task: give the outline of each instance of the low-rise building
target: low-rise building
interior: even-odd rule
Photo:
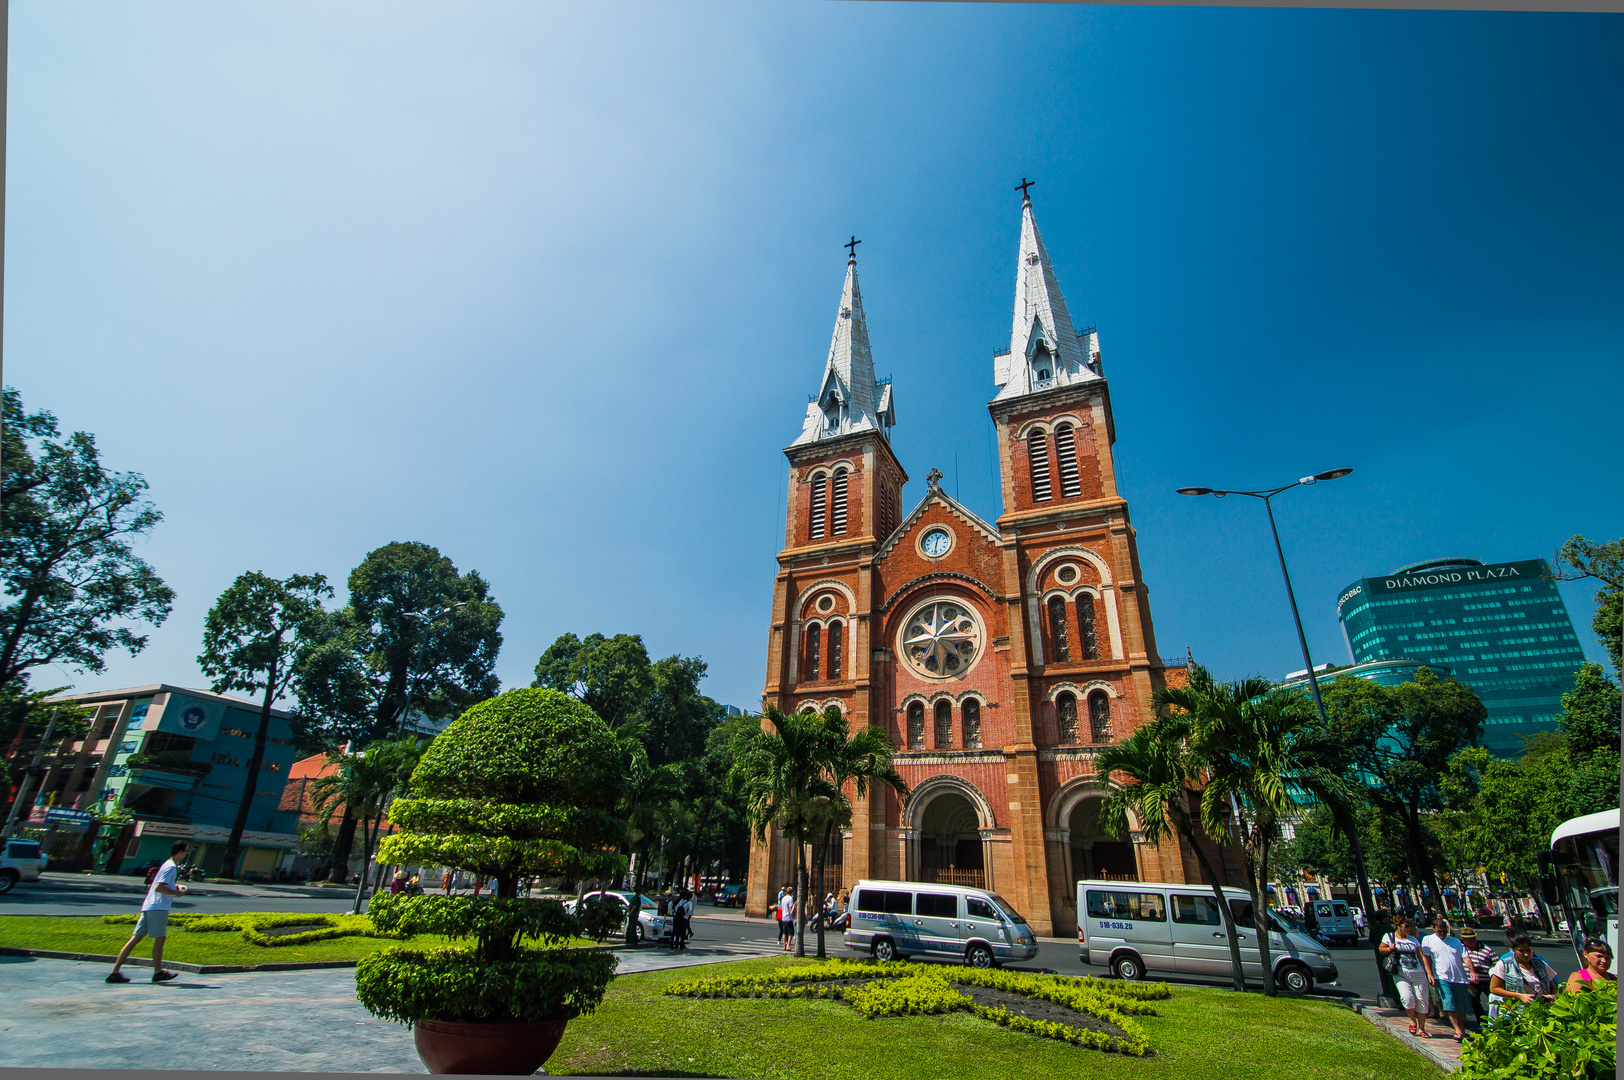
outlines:
[[[211,873],[272,875],[297,844],[296,815],[280,809],[288,770],[297,757],[288,712],[272,709],[265,752],[257,776],[237,866],[223,867],[225,850],[245,788],[260,716],[259,704],[207,691],[158,684],[103,692],[64,695],[50,700],[92,710],[86,738],[59,745],[39,790],[38,803],[106,814],[120,808],[135,818],[106,855],[106,868],[113,873],[166,857],[175,838],[193,842],[192,859]]]

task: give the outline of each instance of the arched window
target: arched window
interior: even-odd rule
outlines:
[[[907,712],[907,741],[908,749],[913,750],[923,749],[925,733],[924,710],[922,702],[915,701],[909,704]]]
[[[1056,428],[1055,435],[1056,453],[1060,476],[1063,499],[1081,495],[1080,476],[1076,454],[1074,428],[1069,424],[1062,424]]]
[[[828,658],[827,670],[829,680],[839,680],[842,676],[843,623],[837,621],[832,621],[828,627],[828,642],[827,646]]]
[[[1064,599],[1057,596],[1050,598],[1047,604],[1050,627],[1050,636],[1054,662],[1065,662],[1070,660]]]
[[[967,698],[962,705],[962,724],[963,746],[968,749],[978,749],[982,747],[980,729],[980,702],[973,698]]]
[[[1103,690],[1096,690],[1091,692],[1088,699],[1091,731],[1091,742],[1096,743],[1108,743],[1112,741],[1111,709],[1109,695]]]
[[[1080,633],[1080,644],[1084,659],[1091,660],[1100,659],[1100,653],[1096,625],[1096,616],[1093,597],[1086,593],[1078,598],[1077,605]]]
[[[820,650],[822,633],[821,626],[813,625],[806,632],[806,652],[805,681],[815,681],[819,680],[820,664]]]
[[[830,535],[841,535],[846,532],[847,516],[847,500],[848,472],[843,468],[836,471],[834,475]]]
[[[951,703],[946,700],[939,700],[934,707],[935,748],[940,749],[952,748],[952,712]]]
[[[1051,354],[1045,343],[1039,343],[1033,354],[1033,365],[1036,379],[1041,382],[1050,380],[1053,375]]]
[[[1050,468],[1046,433],[1039,430],[1031,433],[1028,437],[1029,458],[1033,498],[1037,501],[1047,501],[1051,499]]]
[[[810,523],[810,538],[815,539],[823,538],[825,527],[825,508],[827,477],[820,473],[812,479],[812,497]]]
[[[1078,727],[1077,706],[1075,698],[1070,692],[1063,692],[1056,698],[1056,705],[1060,731],[1060,743],[1065,744],[1076,744],[1080,741]]]

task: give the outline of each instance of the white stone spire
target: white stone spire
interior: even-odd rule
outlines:
[[[994,383],[1001,388],[995,401],[1101,378],[1097,334],[1091,330],[1079,336],[1074,327],[1035,221],[1028,193],[1022,203],[1022,225],[1016,284],[1010,352],[995,357]]]
[[[808,405],[803,431],[791,446],[804,445],[866,430],[877,431],[888,437],[895,418],[889,377],[882,384],[875,376],[853,254],[849,259],[833,335],[819,391]]]

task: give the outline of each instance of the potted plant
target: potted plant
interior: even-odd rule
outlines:
[[[481,898],[379,894],[368,909],[377,928],[407,934],[443,934],[472,944],[432,949],[399,947],[366,957],[356,967],[357,997],[374,1014],[412,1026],[419,1055],[432,1073],[531,1074],[545,1062],[561,1039],[568,1020],[596,1009],[613,975],[617,960],[606,950],[562,947],[572,936],[604,937],[618,926],[620,915],[610,904],[587,905],[571,916],[557,900],[528,900],[515,895],[520,877],[588,876],[613,878],[625,870],[615,847],[625,834],[625,822],[613,814],[628,763],[621,742],[593,710],[558,691],[522,688],[473,706],[431,742],[412,774],[408,796],[396,800],[389,816],[401,831],[382,842],[378,858],[394,864],[440,865],[484,875],[495,882],[493,895]]]

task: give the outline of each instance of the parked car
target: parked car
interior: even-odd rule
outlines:
[[[672,933],[672,918],[657,914],[657,902],[646,896],[641,896],[636,939],[639,943],[649,940],[657,942],[671,938]],[[602,896],[616,902],[623,912],[629,911],[634,895],[630,892],[605,890],[586,893],[581,899],[586,900]],[[564,903],[565,910],[573,915],[577,902],[572,899]],[[625,929],[622,921],[622,934]]]
[[[742,906],[745,900],[745,887],[741,885],[723,885],[712,894],[712,902],[715,906],[732,908]]]
[[[5,841],[4,851],[0,853],[0,894],[8,893],[19,881],[37,881],[48,860],[37,841],[25,839],[10,839]]]
[[[1008,960],[1030,960],[1039,953],[1036,939],[1025,919],[1005,899],[984,890],[911,882],[861,880],[853,890],[850,926],[843,935],[846,947],[886,962],[907,955],[959,960],[979,968],[988,968]]]
[[[1078,941],[1080,959],[1085,963],[1106,966],[1121,979],[1136,980],[1157,972],[1228,978],[1232,973],[1232,961],[1222,915],[1210,887],[1162,883],[1085,880],[1077,883]],[[1318,983],[1335,983],[1339,973],[1326,947],[1269,913],[1271,973],[1280,988],[1293,993],[1305,993]],[[1239,936],[1243,972],[1249,980],[1259,981],[1263,975],[1250,898],[1245,889],[1223,889]]]

